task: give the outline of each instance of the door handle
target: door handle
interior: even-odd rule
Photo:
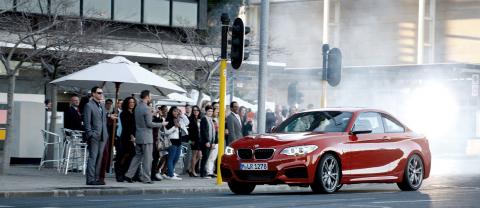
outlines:
[[[384,136],[383,139],[386,140],[391,140],[391,137],[387,136]]]

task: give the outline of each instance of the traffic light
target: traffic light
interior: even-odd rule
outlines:
[[[237,69],[241,67],[242,61],[248,59],[249,55],[249,52],[244,53],[244,49],[249,46],[250,42],[250,41],[245,39],[245,35],[249,33],[250,32],[250,28],[249,27],[245,27],[242,19],[240,18],[236,18],[233,23],[231,30],[232,31],[231,48],[230,59],[231,57],[231,64],[234,69]]]
[[[327,72],[327,78],[326,78],[329,84],[333,87],[337,86],[340,82],[341,80],[342,60],[342,55],[340,49],[336,48],[332,48],[332,49],[328,51]]]

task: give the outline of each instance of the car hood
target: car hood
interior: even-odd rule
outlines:
[[[337,136],[343,133],[329,133],[307,132],[301,133],[287,133],[265,134],[249,136],[245,137],[234,142],[231,146],[235,148],[244,147],[251,147],[260,148],[267,147],[280,146],[290,144],[309,142],[309,141],[314,140],[330,138],[333,136]]]

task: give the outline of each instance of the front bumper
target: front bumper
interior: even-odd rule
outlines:
[[[313,157],[308,155],[304,156],[285,156],[281,158],[274,158],[266,160],[250,159],[246,160],[240,159],[235,155],[224,155],[222,159],[221,168],[222,181],[227,182],[231,181],[260,184],[309,184],[313,182],[315,171],[315,165],[317,161],[312,159]],[[268,170],[240,170],[240,163],[268,163]]]

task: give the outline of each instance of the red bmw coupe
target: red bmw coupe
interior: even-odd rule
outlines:
[[[343,184],[366,183],[396,183],[401,190],[408,191],[414,191],[420,188],[423,180],[429,177],[431,165],[431,156],[428,141],[424,136],[412,131],[392,116],[384,111],[368,109],[357,109],[331,108],[297,113],[286,120],[273,130],[274,133],[254,136],[248,136],[240,139],[227,146],[221,164],[221,172],[223,180],[228,183],[230,190],[237,194],[249,194],[254,190],[256,185],[267,184],[287,184],[293,186],[310,186],[314,192],[325,193],[332,193],[340,189]]]

